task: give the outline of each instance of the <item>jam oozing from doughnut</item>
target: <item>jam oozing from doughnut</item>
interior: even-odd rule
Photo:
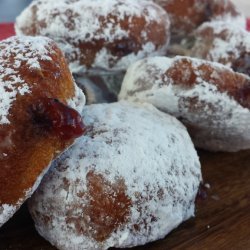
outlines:
[[[247,74],[249,77],[250,75],[250,54],[248,53],[242,53],[240,57],[235,60],[232,66],[233,70],[237,72]]]
[[[50,98],[41,98],[36,104],[32,105],[31,109],[33,122],[41,129],[47,132],[52,133],[58,136],[63,139],[67,140],[71,139],[76,138],[84,134],[85,130],[85,127],[79,113],[73,109],[62,103],[56,99]]]

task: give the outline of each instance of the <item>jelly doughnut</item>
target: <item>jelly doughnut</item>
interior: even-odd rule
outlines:
[[[81,112],[83,108],[85,100],[83,93],[75,84],[62,53],[54,42],[48,38],[40,37],[13,37],[0,42],[0,159],[0,226],[6,222],[22,204],[34,191],[48,168],[51,161],[65,149],[72,144],[75,138],[83,134],[85,129],[79,114],[74,108]]]

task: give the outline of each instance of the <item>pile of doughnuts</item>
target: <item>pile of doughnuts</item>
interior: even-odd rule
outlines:
[[[250,149],[250,35],[245,29],[245,19],[230,0],[181,0],[92,0],[35,0],[18,16],[15,27],[19,37],[14,37],[0,43],[0,91],[4,93],[0,103],[0,162],[4,167],[0,169],[0,226],[8,220],[26,199],[32,195],[28,205],[37,230],[46,239],[60,250],[105,249],[112,247],[131,247],[148,243],[164,237],[181,223],[194,215],[196,197],[202,177],[200,164],[195,147],[211,151],[224,151],[233,152]]]
[[[163,237],[185,220],[194,215],[196,195],[202,178],[199,160],[191,139],[185,127],[175,118],[159,111],[150,104],[134,104],[127,102],[119,102],[111,104],[99,104],[91,105],[83,109],[85,98],[81,90],[76,86],[62,53],[54,41],[48,38],[23,36],[8,39],[0,42],[1,99],[0,128],[1,141],[0,146],[0,227],[8,220],[30,196],[29,207],[39,233],[60,249],[105,249],[115,246],[120,247],[133,246],[146,243]],[[63,153],[74,141],[78,137],[80,137],[70,149]],[[81,117],[86,121],[84,126]],[[81,114],[72,108],[77,109]]]

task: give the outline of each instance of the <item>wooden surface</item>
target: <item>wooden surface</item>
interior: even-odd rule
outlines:
[[[153,250],[176,249],[200,249],[204,250],[208,249],[245,250],[250,249],[250,151],[232,154],[215,154],[204,152],[200,152],[204,180],[211,185],[211,189],[207,189],[207,199],[197,199],[197,205],[196,218],[191,219],[183,224],[164,239],[141,247],[133,248],[136,250]],[[26,207],[25,206],[14,216],[15,217],[0,229],[0,250],[53,250],[54,248],[36,233]]]

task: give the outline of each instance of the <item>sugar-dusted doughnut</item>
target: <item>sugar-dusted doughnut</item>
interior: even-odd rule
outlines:
[[[213,151],[236,151],[250,148],[250,79],[248,76],[234,72],[230,68],[218,63],[205,61],[186,57],[177,57],[172,59],[164,57],[156,57],[142,60],[132,65],[128,70],[125,76],[119,98],[128,100],[152,103],[157,108],[173,115],[182,121],[187,127],[196,146],[205,149]]]
[[[184,126],[173,117],[159,111],[149,104],[139,105],[123,102],[109,104],[99,104],[86,106],[83,113],[84,120],[87,127],[86,135],[82,137],[65,153],[55,162],[29,203],[29,209],[34,220],[38,232],[60,250],[93,249],[107,249],[111,247],[130,247],[143,244],[162,238],[182,222],[194,215],[194,202],[201,179],[201,171],[199,161],[191,140]]]
[[[231,22],[236,23],[240,26],[244,27],[246,26],[246,22],[244,17],[230,0],[153,0],[165,9],[169,14],[171,22],[171,29],[173,40],[178,40],[187,36],[193,31],[200,25],[204,22],[214,20],[225,20],[229,26]]]
[[[83,93],[75,84],[62,53],[54,42],[48,38],[40,37],[13,37],[0,42],[0,167],[0,226],[7,221],[27,198],[33,193],[53,158],[74,142],[72,141],[83,133],[84,127],[80,115],[72,108],[76,108],[80,112],[82,109],[85,101]]]
[[[75,73],[92,69],[102,69],[109,70],[126,69],[130,63],[142,58],[152,55],[161,55],[165,54],[170,37],[170,22],[167,13],[159,6],[150,1],[143,0],[139,1],[129,0],[97,0],[93,1],[85,0],[62,0],[58,1],[44,0],[35,0],[22,13],[17,19],[16,26],[16,30],[17,34],[33,35],[44,35],[49,37],[56,41],[65,54],[71,69]]]
[[[233,68],[233,70],[250,75],[250,33],[244,29],[237,26],[233,23],[229,25],[224,22],[207,22],[202,25],[196,30],[195,35],[195,42],[193,48],[192,46],[191,55],[195,57],[221,63]]]

